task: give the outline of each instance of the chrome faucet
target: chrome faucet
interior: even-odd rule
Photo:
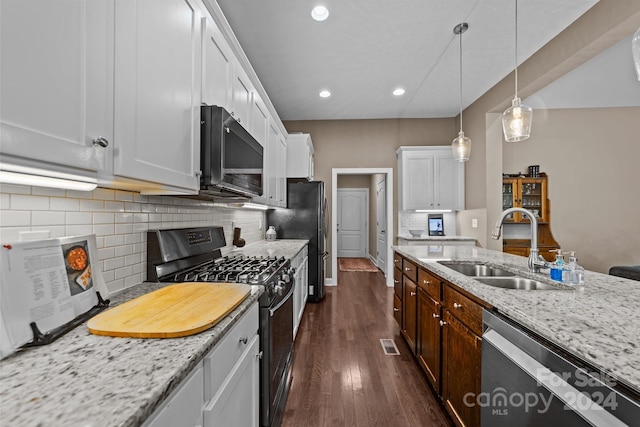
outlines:
[[[511,213],[516,212],[520,212],[526,215],[530,219],[532,236],[531,237],[531,246],[528,261],[528,265],[529,271],[536,273],[540,273],[540,268],[549,268],[547,263],[543,257],[539,256],[538,243],[538,224],[535,215],[530,211],[526,209],[517,207],[513,207],[503,211],[500,217],[496,223],[495,229],[492,233],[492,238],[497,240],[501,234],[502,224],[505,218]]]

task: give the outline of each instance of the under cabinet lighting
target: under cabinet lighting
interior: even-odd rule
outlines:
[[[97,182],[94,178],[54,171],[50,171],[42,169],[2,163],[0,163],[0,183],[5,183],[10,184],[65,189],[65,190],[92,191],[97,187]]]
[[[259,210],[266,210],[270,207],[264,205],[253,203],[247,202],[249,203],[243,203],[242,206],[244,208]]]
[[[449,213],[453,211],[451,210],[430,210],[416,209],[415,212],[418,213]]]

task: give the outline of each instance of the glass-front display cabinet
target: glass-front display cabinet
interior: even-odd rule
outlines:
[[[544,173],[539,177],[504,177],[502,187],[502,206],[503,210],[514,207],[520,207],[531,211],[536,217],[539,223],[544,223],[549,221],[548,215],[547,196],[547,178]],[[506,221],[515,222],[529,222],[530,220],[520,212],[515,212],[506,217]]]

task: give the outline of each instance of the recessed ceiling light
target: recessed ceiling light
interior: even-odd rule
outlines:
[[[313,8],[312,12],[311,10],[311,15],[314,20],[319,21],[323,21],[327,19],[329,15],[329,13],[328,9],[324,6],[319,5]]]
[[[320,97],[325,98],[330,97],[331,95],[331,93],[327,90],[322,90],[319,94]]]
[[[398,88],[393,91],[393,95],[398,96],[400,96],[404,94],[405,92],[406,91],[402,88]]]

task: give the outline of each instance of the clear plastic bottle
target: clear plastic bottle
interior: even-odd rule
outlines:
[[[577,264],[577,259],[575,256],[575,251],[569,251],[569,261],[568,265],[569,269],[569,274],[568,283],[576,285],[584,285],[584,272],[585,272],[584,268]]]

